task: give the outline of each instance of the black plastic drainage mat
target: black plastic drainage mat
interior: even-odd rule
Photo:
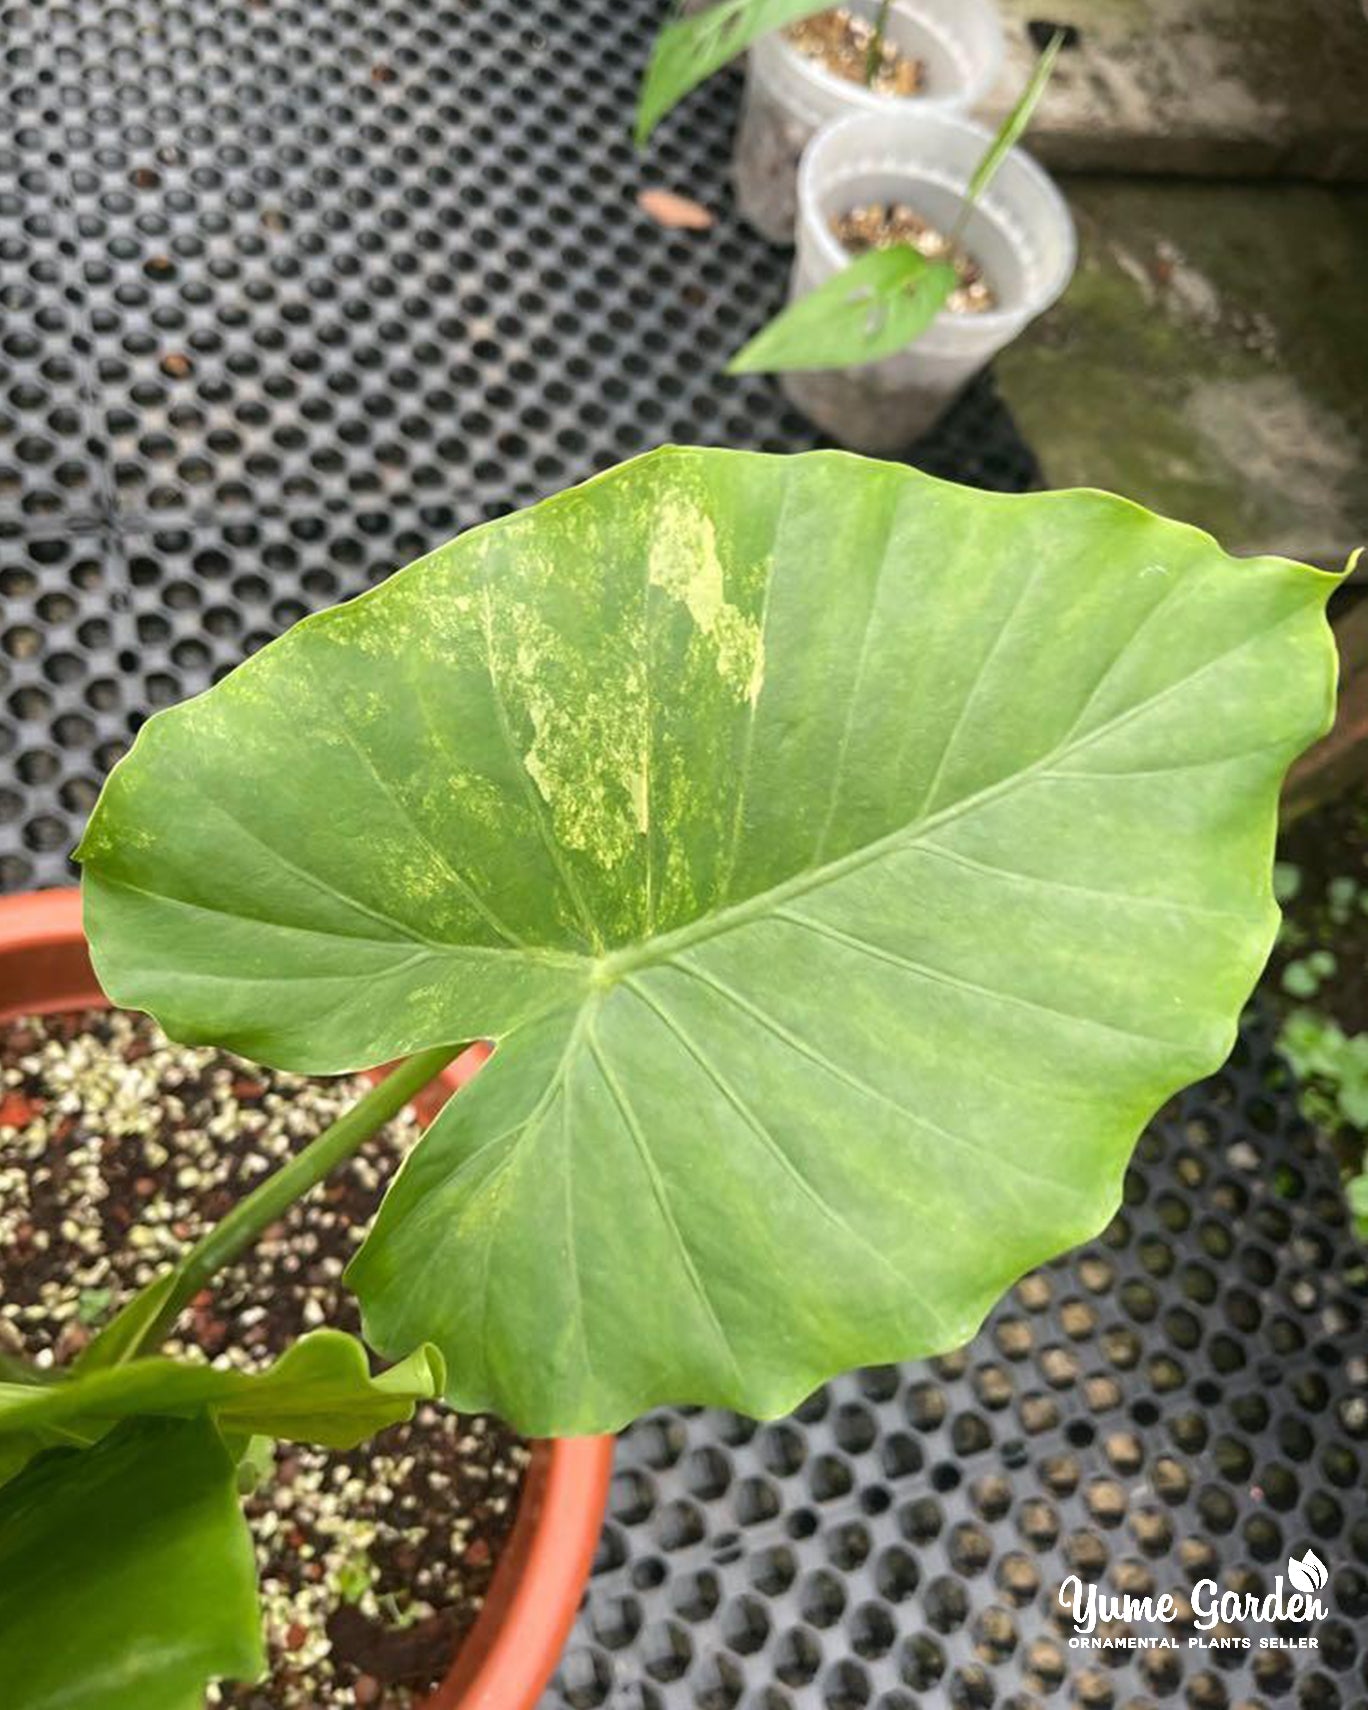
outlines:
[[[724,359],[782,301],[788,261],[739,226],[725,181],[738,80],[719,77],[668,121],[643,165],[626,139],[636,81],[663,4],[356,6],[329,1],[83,3],[0,7],[0,889],[58,882],[101,777],[148,713],[201,689],[302,614],[361,590],[446,537],[667,439],[795,451],[816,442],[766,379],[723,380]],[[597,1575],[547,1710],[907,1710],[907,1706],[1346,1705],[1365,1702],[1359,1654],[1368,1648],[1368,1519],[1362,1494],[1368,1400],[1361,1304],[1366,1283],[1329,1164],[1297,1121],[1266,1037],[1253,1031],[1224,1075],[1185,1096],[1143,1141],[1123,1214],[1102,1242],[1023,1284],[970,1349],[950,1359],[843,1378],[779,1425],[666,1410],[626,1433]],[[1054,1592],[1070,1571],[1116,1592],[1181,1592],[1206,1576],[1233,1590],[1263,1588],[1311,1545],[1332,1571],[1317,1650],[1213,1650],[1071,1651]],[[1039,472],[985,381],[916,455],[932,471],[1004,490],[1035,485]],[[665,233],[635,210],[636,190],[656,184],[695,196],[718,215],[710,233]]]
[[[81,2],[0,9],[0,764],[0,887],[61,882],[76,830],[109,763],[146,713],[200,689],[302,613],[357,592],[443,539],[668,439],[792,451],[817,442],[767,379],[723,379],[725,358],[782,303],[789,258],[748,233],[732,209],[726,171],[739,79],[719,77],[667,123],[644,163],[627,138],[637,81],[664,3],[403,5]],[[1008,490],[1035,484],[1036,466],[985,381],[918,456],[933,471]],[[667,233],[636,210],[636,191],[657,184],[690,193],[718,214],[708,233]]]
[[[718,1413],[666,1409],[636,1424],[622,1438],[599,1569],[551,1702],[560,1710],[838,1710],[1055,1706],[1139,1710],[1166,1703],[1209,1710],[1292,1704],[1308,1710],[1364,1705],[1368,1642],[1368,1350],[1364,1342],[1365,1255],[1350,1236],[1335,1168],[1297,1117],[1267,1031],[1252,1021],[1225,1071],[1176,1099],[1141,1139],[1119,1215],[1099,1241],[1022,1280],[969,1347],[944,1359],[854,1373],[826,1386],[790,1420],[761,1424]],[[1200,1580],[1263,1596],[1310,1547],[1329,1570],[1323,1622],[1237,1623],[1199,1634],[1186,1598]],[[1173,1626],[1111,1626],[1114,1640],[1173,1638],[1178,1648],[1075,1649],[1057,1591],[1071,1574],[1113,1596],[1175,1594],[1180,1618]],[[1267,1645],[1311,1637],[1315,1649]]]

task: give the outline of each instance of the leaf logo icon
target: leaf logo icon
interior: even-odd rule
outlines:
[[[1309,1548],[1303,1558],[1290,1557],[1287,1566],[1288,1577],[1292,1585],[1302,1592],[1312,1594],[1319,1591],[1327,1581],[1328,1571],[1325,1565]]]

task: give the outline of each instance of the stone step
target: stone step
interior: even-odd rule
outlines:
[[[1058,170],[1368,181],[1368,22],[1364,0],[999,0],[1010,47],[1005,75],[982,116],[995,123],[1020,93],[1052,24],[1068,25],[1072,44],[1064,51],[1032,124],[1030,144],[1040,159]]]

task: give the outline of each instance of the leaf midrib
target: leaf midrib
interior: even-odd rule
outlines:
[[[613,952],[599,961],[599,983],[605,984],[670,959],[679,953],[771,913],[784,903],[833,882],[900,849],[915,848],[925,842],[929,833],[1046,774],[1063,759],[1084,751],[1184,689],[1209,672],[1303,614],[1298,605],[1272,623],[1204,662],[1201,666],[1097,726],[1080,739],[1067,732],[1065,739],[1024,767],[926,817],[914,819],[830,862],[804,869],[764,891],[649,940],[643,940]]]

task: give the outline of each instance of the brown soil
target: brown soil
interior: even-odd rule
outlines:
[[[929,260],[950,260],[959,282],[945,305],[952,312],[962,314],[980,313],[996,307],[996,296],[975,259],[959,244],[952,244],[946,235],[903,203],[873,203],[858,206],[833,219],[830,226],[837,239],[853,257],[901,243],[910,244]]]
[[[831,72],[844,80],[870,87],[875,93],[902,98],[918,95],[925,84],[926,68],[923,61],[900,50],[886,39],[882,41],[873,79],[868,76],[869,51],[874,31],[872,22],[839,6],[790,25],[785,33],[796,48],[807,57],[818,60]]]
[[[302,1146],[366,1089],[359,1080],[313,1081],[265,1070],[220,1052],[172,1046],[147,1018],[101,1011],[0,1026],[0,1348],[47,1366],[67,1364],[115,1309],[282,1159]],[[432,1405],[350,1454],[279,1444],[274,1476],[246,1503],[260,1570],[272,1675],[262,1685],[214,1688],[210,1701],[244,1710],[327,1710],[364,1704],[402,1710],[440,1679],[481,1607],[514,1515],[528,1451],[501,1423]],[[339,1279],[417,1127],[407,1114],[375,1138],[196,1300],[171,1350],[247,1369],[263,1365],[305,1331],[323,1324],[358,1332],[358,1311]]]

